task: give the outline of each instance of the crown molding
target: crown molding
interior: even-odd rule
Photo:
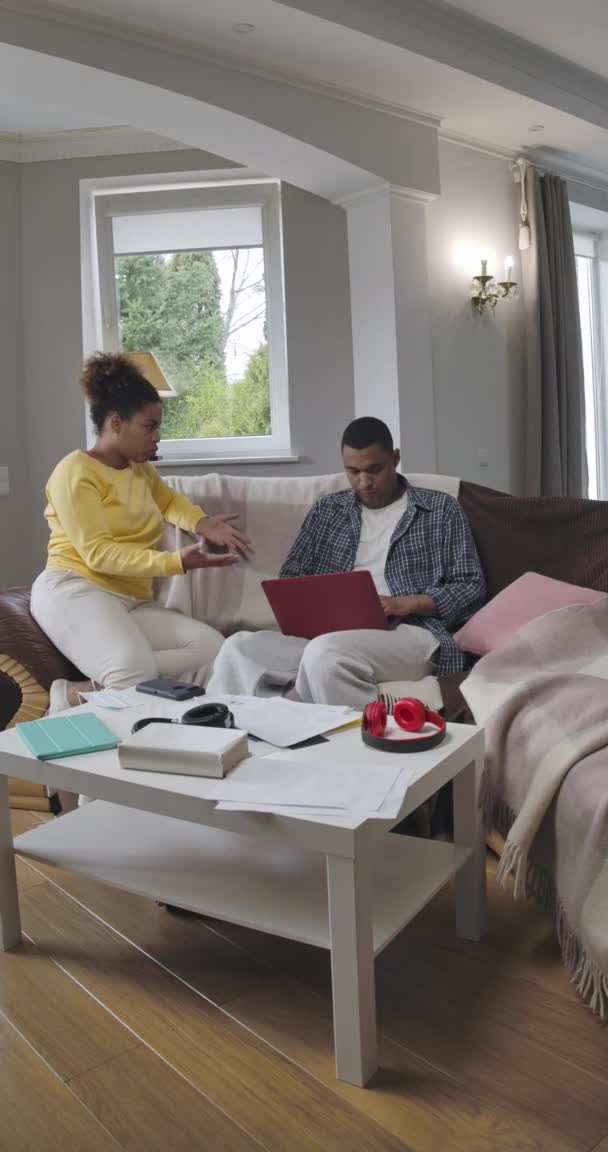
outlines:
[[[372,202],[386,197],[390,186],[384,182],[376,182],[369,186],[337,198],[332,202],[337,206],[347,209],[354,204],[364,202]]]
[[[133,129],[126,126],[114,126],[105,128],[82,129],[40,134],[0,134],[0,160],[18,163],[28,163],[101,156],[192,150],[190,146],[150,133]]]
[[[391,185],[389,188],[390,192],[391,198],[415,204],[420,204],[427,205],[439,198],[440,194],[428,193],[413,189]]]
[[[416,190],[391,185],[385,182],[379,182],[361,190],[346,195],[333,201],[336,205],[348,210],[352,205],[364,202],[372,202],[383,199],[387,200],[394,199],[420,205],[426,205],[437,199],[437,195]]]
[[[439,130],[442,122],[441,117],[389,101],[374,98],[356,89],[346,88],[326,82],[314,81],[296,73],[288,73],[267,67],[263,70],[247,67],[246,73],[264,79],[272,79],[314,94],[327,97],[410,122]],[[216,58],[214,62],[222,64],[222,60]],[[246,71],[242,67],[239,71]]]
[[[522,147],[516,150],[491,143],[474,137],[470,137],[465,134],[457,133],[440,129],[437,136],[440,141],[471,150],[499,159],[507,161],[512,161],[523,152]]]
[[[80,31],[106,33],[124,41],[166,51],[238,74],[276,82],[317,95],[365,108],[369,110],[433,128],[440,128],[441,117],[394,103],[373,98],[361,91],[311,79],[299,73],[287,72],[277,67],[259,64],[239,54],[217,50],[211,51],[201,45],[125,22],[117,22],[107,17],[85,13],[58,3],[48,3],[37,0],[0,0],[0,10],[41,17]]]
[[[440,141],[475,151],[511,163],[522,155],[529,163],[542,170],[550,172],[572,183],[576,183],[608,194],[608,171],[603,171],[581,162],[569,153],[554,149],[530,149],[524,146],[516,150],[495,146],[483,141],[463,135],[441,130],[437,134]]]
[[[0,133],[0,162],[29,163],[103,156],[182,151],[196,151],[190,145],[125,126],[101,127],[40,134],[22,134]],[[507,149],[466,135],[440,130],[438,136],[440,141],[509,162],[523,154],[534,165],[576,183],[608,193],[608,173],[582,163],[568,153],[547,149]],[[378,198],[388,190],[396,198],[417,203],[429,203],[436,199],[434,195],[378,183],[334,201],[344,209],[357,200]]]
[[[583,163],[569,153],[549,148],[521,152],[526,160],[538,168],[555,174],[572,183],[576,183],[608,194],[608,172],[597,169],[592,166]]]

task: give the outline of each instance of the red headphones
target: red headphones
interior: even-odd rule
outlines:
[[[422,751],[434,748],[442,742],[446,733],[446,722],[439,714],[429,710],[420,700],[413,698],[403,698],[396,701],[393,708],[393,715],[398,726],[408,732],[418,732],[427,722],[435,726],[435,732],[408,739],[390,739],[384,736],[387,720],[387,708],[381,700],[371,701],[364,710],[361,729],[363,743],[379,750],[398,753],[406,753]]]

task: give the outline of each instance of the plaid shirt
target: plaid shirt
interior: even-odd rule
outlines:
[[[408,491],[407,508],[392,536],[385,564],[385,578],[392,596],[429,595],[436,605],[437,615],[433,617],[409,617],[402,622],[426,627],[439,641],[439,648],[434,657],[437,674],[442,675],[465,670],[468,658],[457,647],[451,635],[484,603],[485,583],[469,524],[457,500],[443,493],[412,487],[400,476],[401,483]],[[361,504],[355,492],[349,489],[320,498],[309,512],[281,570],[282,577],[343,572],[353,570],[361,532]]]

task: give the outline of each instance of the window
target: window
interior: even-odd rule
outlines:
[[[600,283],[600,262],[598,258],[598,240],[594,235],[578,233],[574,236],[584,372],[585,432],[589,479],[588,496],[594,499],[608,499],[608,460],[606,434],[608,430],[606,407],[606,390],[603,365],[602,314]]]
[[[153,353],[167,382],[160,457],[163,461],[268,459],[289,457],[290,447],[282,273],[279,185],[261,180],[255,183],[130,191],[119,190],[94,196],[95,235],[97,254],[99,328],[103,349]]]

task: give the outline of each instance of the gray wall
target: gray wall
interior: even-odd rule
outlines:
[[[523,491],[525,404],[524,380],[523,311],[520,300],[499,302],[494,316],[480,316],[473,311],[468,297],[472,276],[479,271],[479,254],[484,248],[490,256],[489,270],[499,279],[504,279],[504,255],[511,254],[515,259],[515,280],[522,279],[518,248],[518,193],[506,160],[442,141],[440,147],[441,196],[428,207],[429,274],[433,314],[433,374],[435,394],[439,472],[515,493]],[[488,453],[488,466],[479,464],[479,451]]]
[[[215,156],[189,151],[0,166],[0,334],[3,350],[3,418],[0,430],[0,464],[10,464],[13,496],[0,499],[0,530],[13,546],[2,551],[0,584],[28,578],[43,564],[47,532],[43,516],[45,482],[58,459],[84,442],[84,412],[77,383],[82,353],[80,279],[79,180],[92,177],[226,166]],[[486,246],[494,256],[492,270],[499,275],[506,251],[517,257],[517,194],[506,161],[442,141],[440,149],[442,196],[428,208],[428,245],[433,328],[433,368],[440,471],[515,492],[522,490],[524,391],[521,304],[503,302],[494,318],[473,317],[467,296],[479,249]],[[354,413],[346,222],[344,211],[294,187],[284,186],[282,199],[290,398],[294,450],[301,458],[298,464],[230,466],[230,472],[266,474],[331,472],[337,468],[339,435]],[[19,236],[20,185],[21,191],[24,341],[21,365],[21,330]],[[480,466],[478,452],[488,451],[488,467]]]
[[[347,228],[345,211],[299,189],[284,184],[282,198],[285,274],[285,293],[291,416],[294,452],[302,457],[299,472],[311,474],[339,470],[339,441],[344,428],[354,417],[353,357],[349,293]]]
[[[24,361],[27,401],[32,518],[29,550],[25,544],[24,558],[33,573],[43,565],[48,531],[42,517],[46,479],[59,459],[85,442],[84,411],[77,384],[82,354],[80,259],[79,180],[99,176],[226,167],[225,161],[203,153],[189,151],[34,163],[21,166],[23,238],[23,297],[25,318]],[[298,465],[255,466],[256,474],[281,474],[286,470],[312,474],[336,469],[338,459],[337,440],[341,429],[354,415],[346,227],[344,211],[312,195],[287,187],[283,199],[285,278],[289,379],[294,449],[302,458]],[[253,466],[230,467],[230,471],[247,474]]]
[[[0,341],[1,357],[0,394],[1,404],[0,427],[0,465],[9,467],[10,496],[0,496],[0,587],[24,582],[30,573],[29,546],[31,531],[31,516],[26,444],[26,429],[22,350],[21,258],[20,247],[20,174],[18,165],[0,162]]]
[[[23,356],[27,405],[28,457],[31,491],[31,527],[27,560],[31,574],[43,567],[48,533],[43,517],[45,481],[60,458],[72,450],[85,445],[85,414],[78,383],[82,354],[79,181],[90,177],[224,167],[226,162],[205,154],[186,151],[154,154],[29,163],[14,167],[21,179],[23,303],[24,319]]]

